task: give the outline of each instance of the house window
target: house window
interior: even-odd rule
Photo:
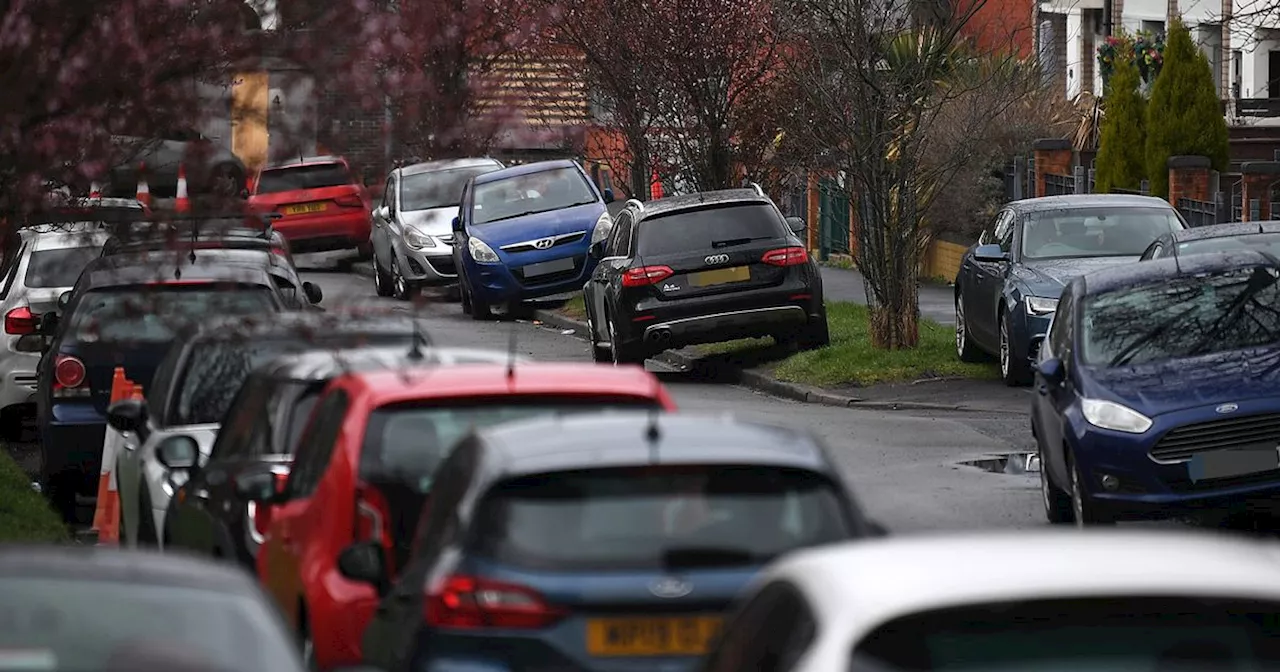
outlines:
[[[1218,24],[1200,24],[1197,29],[1197,41],[1211,67],[1215,87],[1222,98],[1223,73],[1222,52],[1222,27]]]
[[[1141,31],[1150,33],[1153,35],[1163,35],[1165,32],[1165,22],[1161,21],[1143,20],[1141,26]]]
[[[1268,70],[1267,93],[1267,98],[1280,98],[1280,51],[1273,50],[1268,52]]]
[[[1232,57],[1233,70],[1232,81],[1232,98],[1239,100],[1242,96],[1242,82],[1243,78],[1242,74],[1243,54],[1241,50],[1232,50]]]

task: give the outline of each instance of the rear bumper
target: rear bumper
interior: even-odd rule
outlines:
[[[617,316],[615,326],[622,341],[631,344],[643,344],[647,349],[658,350],[739,339],[764,337],[788,333],[823,315],[821,289],[815,290],[803,277],[789,277],[779,285],[708,296],[669,300],[646,297],[631,305],[623,305]]]
[[[371,227],[371,221],[368,213],[361,211],[345,211],[332,214],[287,217],[275,221],[272,226],[288,240],[292,252],[300,253],[349,248],[369,242]]]
[[[103,421],[93,422],[63,423],[50,423],[40,427],[41,451],[41,478],[46,485],[56,480],[74,487],[77,494],[87,497],[96,497],[98,480],[102,464],[102,451],[106,425]]]
[[[645,326],[642,337],[644,342],[665,347],[667,343],[679,343],[710,338],[720,339],[726,334],[753,334],[761,332],[769,333],[780,328],[801,326],[809,320],[808,310],[798,305],[784,305],[771,307],[729,311],[665,321]]]

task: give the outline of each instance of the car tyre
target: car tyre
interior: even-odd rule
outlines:
[[[489,321],[495,318],[490,304],[477,298],[472,291],[468,288],[467,292],[468,296],[469,313],[474,321]]]
[[[958,358],[961,362],[972,363],[982,362],[986,359],[985,354],[974,345],[969,335],[969,331],[967,327],[967,318],[964,311],[963,304],[958,295],[955,301],[955,333],[956,347]]]
[[[1014,348],[1012,340],[1012,329],[1006,314],[1002,313],[999,321],[1000,343],[1000,349],[999,360],[1002,377],[1007,385],[1013,387],[1027,386],[1031,381],[1031,371],[1030,364],[1024,358],[1014,357]]]
[[[419,289],[414,285],[404,278],[399,266],[398,260],[392,255],[391,264],[391,273],[393,293],[394,297],[400,300],[407,301],[413,300],[419,294]]]
[[[806,324],[790,334],[783,336],[775,336],[775,340],[781,345],[790,346],[802,351],[822,348],[830,345],[829,327],[825,307],[818,318],[811,318]]]
[[[391,296],[393,291],[392,280],[390,273],[384,270],[376,255],[375,255],[372,262],[373,270],[375,291],[378,297],[387,297]]]
[[[1085,493],[1082,485],[1083,477],[1073,455],[1070,451],[1065,451],[1069,475],[1071,479],[1071,491],[1070,495],[1073,512],[1073,518],[1077,527],[1087,527],[1113,525],[1116,521]]]
[[[1037,440],[1037,448],[1040,465],[1039,475],[1042,500],[1047,520],[1051,525],[1068,524],[1074,522],[1074,509],[1071,495],[1063,491],[1053,484],[1047,469],[1047,461],[1045,451]]]
[[[597,363],[608,363],[612,361],[612,356],[610,348],[600,346],[598,343],[597,330],[596,325],[592,316],[592,312],[589,307],[586,312],[588,339],[593,361]]]
[[[367,241],[356,246],[356,248],[358,261],[366,261],[373,257],[373,247],[371,242]]]
[[[615,366],[621,365],[638,364],[642,366],[647,358],[635,348],[620,343],[612,316],[607,314],[606,323],[609,335],[609,347],[611,355],[611,359]]]

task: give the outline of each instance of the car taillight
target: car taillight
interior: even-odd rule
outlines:
[[[436,627],[465,628],[515,628],[520,629],[543,628],[551,625],[565,617],[566,612],[550,606],[538,592],[523,586],[468,576],[455,575],[446,579],[438,592],[429,596],[424,605],[424,619],[428,625]]]
[[[763,255],[761,260],[763,263],[777,266],[788,266],[804,264],[808,261],[807,251],[802,247],[788,247],[772,250],[767,252]]]
[[[622,275],[622,285],[625,287],[635,287],[651,285],[658,283],[674,274],[673,270],[667,266],[647,266],[645,267],[629,269]]]
[[[61,356],[56,359],[54,370],[54,378],[57,386],[63,388],[79,388],[86,380],[86,370],[82,361],[72,356]]]
[[[364,204],[361,198],[357,195],[349,195],[347,196],[342,196],[334,199],[337,204],[344,207],[363,207]]]
[[[5,315],[4,324],[5,333],[13,335],[25,335],[35,333],[37,326],[37,316],[32,313],[28,307],[22,306],[11,310]]]
[[[271,249],[272,254],[279,256],[286,257],[289,255],[287,249],[281,246],[273,246]]]

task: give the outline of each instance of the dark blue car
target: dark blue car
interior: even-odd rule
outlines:
[[[576,162],[565,159],[521,165],[476,176],[465,187],[454,227],[455,239],[453,248],[460,279],[462,309],[477,320],[491,319],[493,305],[515,306],[524,300],[548,297],[579,290],[591,275],[598,261],[588,255],[589,246],[606,238],[612,225],[605,207],[612,194],[601,194]]]
[[[1231,513],[1275,500],[1280,491],[1280,260],[1252,249],[1157,260],[1096,272],[1072,281],[1063,293],[1037,369],[1031,422],[1041,458],[1041,482],[1046,515],[1052,523],[1107,524],[1120,519],[1181,517],[1201,513]]]
[[[1078,275],[1100,268],[1136,261],[1149,244],[1161,234],[1186,228],[1184,220],[1168,202],[1158,198],[1122,195],[1075,195],[1038,198],[1011,202],[1002,208],[989,227],[963,257],[955,283],[956,345],[960,360],[970,362],[981,361],[991,354],[998,358],[1003,379],[1011,386],[1023,386],[1031,381],[1031,367],[1065,284]]]
[[[637,412],[616,412],[527,421],[486,429],[461,442],[437,473],[438,488],[421,519],[412,557],[393,585],[386,585],[378,544],[351,545],[339,558],[340,571],[380,586],[381,603],[362,640],[365,662],[380,670],[622,672],[636,670],[679,672],[691,669],[716,635],[734,599],[765,564],[790,550],[880,534],[879,528],[866,520],[823,448],[803,432],[724,419]]]

